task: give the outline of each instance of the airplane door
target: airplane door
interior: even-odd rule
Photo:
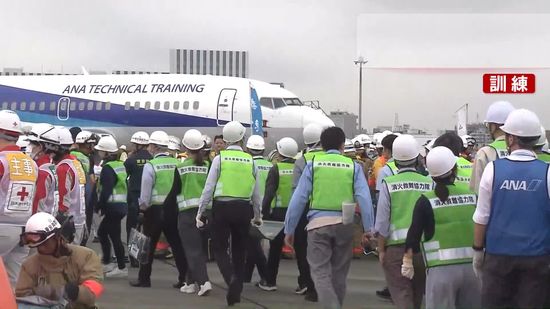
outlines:
[[[69,118],[70,102],[70,98],[66,97],[62,97],[58,100],[57,111],[57,118],[62,121],[70,119]]]
[[[236,89],[223,88],[220,92],[217,105],[217,124],[221,126],[228,122],[233,120],[233,112],[235,98],[237,91]]]

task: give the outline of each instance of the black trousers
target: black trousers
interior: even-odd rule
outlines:
[[[199,229],[197,229],[195,220],[198,208],[194,208],[179,212],[178,217],[178,226],[179,236],[182,242],[188,266],[188,277],[186,281],[189,284],[196,282],[200,285],[202,285],[209,280],[207,272],[206,261],[203,251],[201,235]]]
[[[164,210],[164,206],[157,205],[153,205],[144,212],[143,234],[149,237],[151,242],[148,257],[149,263],[145,264],[140,264],[138,278],[140,282],[149,283],[152,270],[152,265],[154,258],[154,252],[161,233],[164,233],[165,236],[172,249],[178,271],[178,282],[185,282],[187,271],[187,264],[184,251],[179,237],[177,223],[177,215],[176,215]]]
[[[261,245],[261,239],[249,237],[247,248],[246,264],[245,265],[244,281],[249,282],[252,280],[253,272],[255,267],[256,267],[261,280],[265,280],[267,273],[267,260],[264,253],[263,249]]]
[[[310,268],[307,259],[307,234],[306,227],[308,223],[307,216],[307,210],[305,210],[296,228],[294,238],[294,248],[296,256],[297,266],[299,271],[298,282],[299,286],[307,286],[308,290],[308,293],[316,291],[314,285],[310,272]]]
[[[127,198],[128,204],[128,212],[126,220],[127,241],[129,241],[130,233],[132,228],[137,228],[138,223],[139,211],[139,205],[138,201],[139,197],[139,192],[128,192]]]
[[[277,235],[274,239],[270,241],[270,245],[268,258],[267,265],[267,271],[266,280],[269,285],[276,285],[276,281],[280,262],[281,255],[281,251],[283,247],[285,234],[283,228]]]
[[[482,271],[482,307],[487,309],[500,308],[544,308],[547,295],[550,283],[550,256],[533,257],[505,256],[486,254]]]
[[[102,264],[109,264],[111,257],[111,241],[116,257],[119,270],[126,268],[125,261],[125,252],[121,237],[121,222],[125,215],[125,211],[121,211],[117,212],[113,211],[106,211],[105,215],[100,224],[97,231],[101,246],[103,256],[102,257]],[[115,206],[107,205],[107,207],[125,207],[127,206],[118,204]]]
[[[249,236],[250,221],[253,216],[253,211],[249,201],[239,200],[233,201],[214,201],[212,212],[212,221],[211,229],[214,255],[220,271],[228,287],[228,297],[235,298],[240,297],[243,286],[243,282],[246,248]],[[229,241],[231,238],[231,259],[228,253]]]

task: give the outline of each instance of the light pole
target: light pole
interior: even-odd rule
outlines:
[[[363,65],[367,63],[369,61],[365,60],[362,56],[359,56],[357,60],[354,61],[355,65],[359,65],[359,113],[358,117],[359,131],[361,134],[362,130],[362,73]]]

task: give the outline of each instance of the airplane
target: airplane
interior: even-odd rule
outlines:
[[[333,122],[318,105],[305,105],[296,95],[280,86],[260,81],[243,78],[206,75],[173,74],[85,75],[18,76],[0,76],[0,109],[8,109],[16,111],[24,123],[48,123],[58,126],[72,127],[76,126],[99,133],[114,135],[120,144],[128,143],[132,134],[140,129],[149,133],[156,130],[164,130],[170,135],[182,137],[187,129],[195,128],[208,135],[221,134],[221,127],[228,122],[234,120],[239,121],[249,128],[251,121],[251,86],[255,88],[260,102],[266,147],[272,150],[278,139],[287,136],[295,138],[298,143],[302,142],[302,128],[310,123],[316,123],[324,127],[334,126]]]

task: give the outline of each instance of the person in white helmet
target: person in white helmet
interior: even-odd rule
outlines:
[[[180,159],[181,145],[181,141],[178,137],[171,135],[169,137],[169,141],[168,148],[170,155],[176,158]]]
[[[304,211],[296,228],[296,232],[294,236],[294,250],[299,274],[297,279],[298,283],[295,293],[299,295],[305,295],[304,298],[308,301],[317,302],[318,296],[311,275],[309,265],[307,261],[307,246],[308,242],[307,237],[306,226],[308,222],[307,217],[307,211]],[[304,127],[303,133],[303,137],[306,147],[302,152],[303,156],[296,160],[294,165],[292,189],[295,190],[298,184],[305,167],[318,155],[323,155],[324,152],[321,146],[320,139],[322,133],[324,129],[319,124],[311,123]]]
[[[185,132],[183,139],[183,144],[188,156],[184,161],[179,163],[175,173],[173,185],[167,199],[167,203],[172,203],[177,205],[178,210],[178,230],[189,268],[189,273],[185,283],[179,290],[183,293],[190,294],[197,293],[198,296],[207,296],[212,289],[207,272],[205,255],[202,246],[202,238],[201,231],[197,228],[195,219],[197,214],[199,203],[199,199],[202,193],[207,177],[209,168],[209,164],[205,157],[203,150],[205,143],[202,135],[198,130],[192,129]]]
[[[260,192],[260,198],[263,199],[265,194],[266,182],[269,171],[273,165],[270,161],[266,160],[264,156],[265,146],[265,142],[263,137],[259,135],[251,135],[247,141],[246,146],[248,153],[252,156],[255,165],[258,185]],[[257,286],[266,280],[267,268],[267,259],[262,248],[261,239],[250,237],[247,246],[247,254],[245,266],[244,282],[251,282],[254,270],[255,266],[261,281],[257,282]]]
[[[139,131],[132,134],[130,141],[134,148],[128,158],[124,163],[128,177],[128,197],[127,199],[128,211],[126,219],[126,227],[127,243],[132,229],[138,226],[139,209],[139,204],[138,200],[140,195],[142,174],[144,165],[152,159],[152,155],[147,150],[149,143],[149,134],[143,131]],[[138,262],[134,258],[130,257],[130,264],[133,268],[139,266]]]
[[[407,234],[405,249],[406,250],[401,271],[403,276],[409,279],[413,279],[420,274],[412,267],[413,255],[421,252],[424,257],[427,269],[426,290],[426,309],[453,308],[480,308],[480,282],[475,276],[471,265],[473,254],[471,246],[473,239],[473,223],[471,219],[474,212],[477,198],[475,194],[466,183],[458,183],[454,181],[458,171],[456,155],[449,149],[442,146],[437,146],[427,155],[427,166],[430,175],[436,184],[434,190],[423,193],[415,203],[411,225]],[[420,250],[421,243],[424,250]]]
[[[454,132],[447,132],[436,139],[434,143],[434,147],[443,146],[447,148],[452,151],[457,158],[457,169],[455,177],[455,182],[460,183],[469,184],[471,179],[472,171],[472,164],[468,161],[459,155],[461,151],[464,147],[464,143],[462,139]]]
[[[535,149],[534,149],[538,159],[543,161],[547,163],[550,163],[550,153],[544,150],[544,147],[548,145],[548,141],[546,137],[546,132],[545,128],[541,126],[541,135],[535,146]]]
[[[278,141],[276,145],[280,160],[271,167],[268,173],[262,205],[263,218],[275,221],[284,222],[289,202],[292,195],[292,183],[295,158],[298,153],[298,145],[295,140],[289,137],[285,137]],[[267,264],[267,271],[265,281],[261,281],[257,286],[263,290],[274,291],[277,289],[277,279],[281,253],[284,243],[284,231],[282,230],[274,239],[270,241],[269,254]]]
[[[386,281],[393,301],[397,308],[420,308],[424,291],[425,276],[422,258],[421,254],[416,254],[414,258],[415,277],[412,281],[401,276],[401,267],[405,245],[405,241],[412,218],[413,209],[417,199],[423,193],[431,190],[432,182],[430,178],[419,173],[417,169],[420,146],[412,135],[401,135],[394,140],[392,147],[392,154],[396,165],[399,170],[397,174],[385,177],[380,190],[376,214],[375,227],[378,243],[379,259],[385,274]]]
[[[136,287],[151,287],[151,275],[154,252],[161,233],[164,234],[172,250],[178,271],[178,280],[172,287],[180,289],[186,283],[187,265],[184,252],[179,235],[177,226],[178,212],[177,207],[171,203],[166,203],[168,195],[173,185],[175,170],[179,162],[176,158],[170,156],[168,151],[169,137],[167,133],[163,131],[153,131],[149,137],[148,151],[154,156],[143,168],[143,172],[141,182],[141,191],[139,199],[139,203],[140,211],[144,213],[143,224],[143,233],[150,238],[150,249],[148,253],[148,263],[144,264],[140,264],[137,281],[130,282],[130,285]]]
[[[243,281],[246,250],[251,219],[255,224],[260,225],[262,221],[260,213],[261,201],[255,165],[251,155],[243,151],[243,141],[246,130],[240,122],[232,121],[223,126],[223,139],[229,145],[226,149],[221,151],[213,160],[204,189],[200,197],[196,220],[197,227],[203,227],[202,214],[213,199],[212,213],[213,219],[211,226],[214,254],[219,268],[228,287],[226,298],[227,304],[231,306],[240,301],[240,297],[243,287]],[[231,239],[231,259],[228,253],[229,239]]]
[[[511,112],[501,128],[505,135],[505,143],[511,154],[505,158],[488,163],[481,178],[477,205],[473,218],[475,224],[473,245],[474,253],[473,265],[476,275],[481,275],[482,283],[482,308],[543,308],[550,284],[548,279],[550,260],[550,234],[548,230],[550,223],[550,198],[549,194],[550,180],[548,163],[538,160],[533,150],[541,134],[539,118],[531,111],[524,109],[518,109]]]
[[[473,161],[475,157],[475,149],[477,145],[477,140],[473,137],[469,135],[462,135],[461,138],[463,142],[463,149],[461,152],[460,156],[469,162]]]
[[[31,151],[31,157],[33,157],[39,168],[35,194],[33,202],[33,214],[39,211],[49,213],[55,216],[57,214],[59,191],[58,193],[57,177],[55,172],[56,166],[52,163],[52,159],[59,146],[59,137],[57,131],[53,125],[47,124],[36,124],[32,129],[27,138]]]
[[[473,164],[472,173],[470,181],[470,188],[476,192],[479,192],[479,183],[483,172],[487,164],[499,158],[502,158],[508,155],[506,144],[504,138],[505,134],[501,129],[502,126],[510,113],[515,109],[512,104],[506,101],[497,101],[490,105],[487,111],[486,117],[484,121],[487,128],[491,136],[494,141],[490,144],[479,149],[476,154]]]
[[[44,305],[44,306],[31,306],[30,308],[72,308],[77,309],[94,308],[104,289],[103,284],[103,275],[99,258],[93,250],[80,246],[68,244],[62,234],[63,226],[51,215],[40,211],[28,219],[25,226],[25,232],[21,234],[21,242],[28,247],[36,248],[37,252],[26,259],[23,264],[15,289],[15,294],[21,302],[25,300]],[[19,303],[19,308],[29,308],[26,303]],[[57,303],[58,306],[50,307],[51,302]]]
[[[94,148],[102,160],[102,168],[98,182],[98,199],[95,211],[101,213],[103,216],[97,232],[101,245],[105,277],[128,277],[128,272],[125,262],[125,252],[121,237],[121,222],[127,214],[127,175],[126,170],[122,161],[118,160],[118,146],[116,141],[112,136],[108,135],[101,138]],[[117,263],[111,263],[111,242],[115,253]]]
[[[72,137],[68,128],[58,128],[58,132],[60,143],[58,150],[52,161],[56,164],[56,174],[58,178],[59,203],[57,219],[62,224],[71,217],[74,222],[75,228],[75,235],[65,235],[69,243],[80,244],[84,237],[86,222],[85,193],[86,175],[81,163],[74,156],[70,155],[70,148],[73,143]]]
[[[0,256],[4,261],[10,282],[13,286],[16,280],[23,261],[29,252],[28,248],[19,246],[19,235],[27,220],[32,214],[33,199],[38,172],[37,164],[27,155],[21,152],[16,143],[21,133],[19,116],[14,112],[7,110],[0,110],[0,117],[0,227]]]

